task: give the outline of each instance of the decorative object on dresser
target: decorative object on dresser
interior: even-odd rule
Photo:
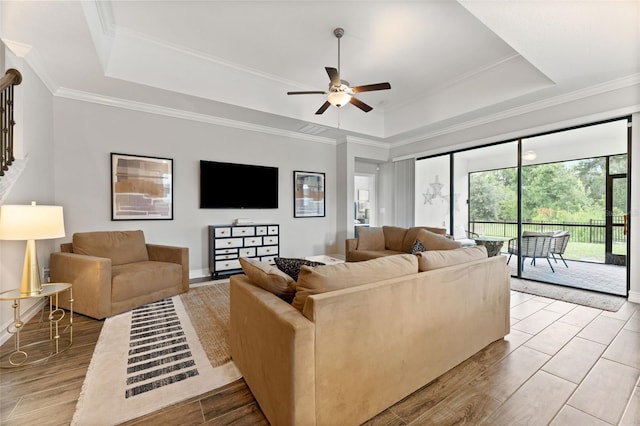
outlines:
[[[217,279],[220,274],[228,274],[241,273],[242,269],[239,261],[239,257],[257,258],[262,261],[274,264],[274,259],[279,253],[279,225],[272,224],[230,225],[209,225],[209,266],[213,278]]]

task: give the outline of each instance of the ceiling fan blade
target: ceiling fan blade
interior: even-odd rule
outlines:
[[[325,69],[330,79],[332,85],[336,86],[340,86],[342,84],[340,78],[339,74],[336,68],[326,67],[325,68]]]
[[[316,113],[314,114],[319,115],[323,113],[328,109],[331,104],[327,101],[316,111]]]
[[[294,91],[290,92],[287,92],[287,95],[292,95],[309,94],[326,94],[326,92],[324,91]]]
[[[353,93],[358,93],[371,91],[384,90],[391,89],[390,83],[386,82],[384,83],[380,83],[367,85],[357,86],[352,88]]]
[[[356,98],[352,96],[350,99],[350,103],[357,107],[361,109],[362,111],[367,112],[371,111],[373,108]]]

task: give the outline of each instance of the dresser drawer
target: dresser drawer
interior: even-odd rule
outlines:
[[[255,257],[256,255],[256,251],[255,247],[250,247],[252,248],[241,248],[239,253],[240,257]]]
[[[277,226],[268,226],[268,234],[271,235],[278,235],[279,231],[279,227]]]
[[[236,254],[238,253],[238,249],[236,248],[228,248],[224,249],[219,249],[215,250],[215,255],[232,254],[230,253]]]
[[[216,271],[224,271],[228,270],[241,269],[240,263],[238,259],[234,259],[232,260],[228,260],[216,261],[215,263],[215,267]]]
[[[278,254],[278,247],[276,246],[263,246],[257,248],[257,256],[277,256]]]
[[[215,228],[214,234],[216,238],[220,238],[231,237],[231,228],[229,227],[223,227],[219,228]]]
[[[215,248],[218,249],[227,248],[238,247],[242,247],[243,245],[243,238],[225,238],[221,239],[216,239],[215,242]]]
[[[247,247],[261,246],[263,243],[263,238],[258,236],[256,237],[250,237],[244,238],[244,246]]]
[[[257,226],[256,229],[256,235],[267,235],[268,231],[268,227],[266,226]]]
[[[238,258],[238,253],[236,252],[238,251],[226,254],[216,254],[215,259],[217,261],[221,260],[236,259]]]
[[[246,236],[251,236],[255,235],[255,227],[251,226],[245,226],[237,227],[237,226],[232,228],[232,235],[233,237]]]
[[[266,262],[272,265],[275,265],[275,260],[274,260],[276,256],[264,256],[259,259],[263,262]]]
[[[277,245],[278,243],[278,236],[266,236],[268,237],[264,237],[264,245]]]

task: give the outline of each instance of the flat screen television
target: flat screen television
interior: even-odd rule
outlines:
[[[215,209],[278,209],[278,168],[274,167],[200,160],[200,208]]]

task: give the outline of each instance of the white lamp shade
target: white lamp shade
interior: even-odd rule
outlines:
[[[65,236],[64,222],[63,217],[63,208],[60,206],[33,205],[4,205],[0,206],[0,240],[34,240],[60,238]]]

